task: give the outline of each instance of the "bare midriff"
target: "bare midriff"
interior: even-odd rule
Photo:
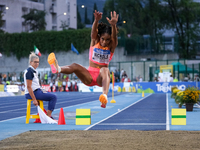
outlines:
[[[95,63],[90,60],[89,61],[89,66],[95,68],[109,67],[107,66],[109,65],[100,65]]]

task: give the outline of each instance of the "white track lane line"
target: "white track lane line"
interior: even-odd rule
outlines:
[[[168,93],[166,93],[166,130],[170,130],[169,121],[169,111],[168,98]]]
[[[92,101],[84,103],[73,105],[65,107],[62,107],[63,109],[72,107],[84,104],[90,103],[95,101],[99,101],[100,100],[95,100],[93,101]],[[21,118],[26,117],[26,116],[27,115],[15,118],[4,120],[0,121],[0,123],[3,122],[9,121]],[[61,108],[58,108],[54,110],[54,112],[57,111],[61,110],[59,109]],[[26,108],[25,107],[25,109],[26,109]]]
[[[157,125],[167,125],[164,123],[101,123],[97,125],[123,125],[121,126],[128,125],[149,125],[147,126],[152,125],[154,125],[152,126]]]
[[[145,98],[149,97],[151,95],[153,94],[151,94],[149,95],[148,96],[143,98],[126,107],[120,111],[115,113],[104,119],[92,125],[85,129],[86,130],[88,130],[94,126],[110,118],[115,115],[128,108],[137,103],[141,101]]]
[[[22,110],[27,109],[26,106],[25,108],[17,109],[10,110],[1,112],[0,111],[0,115],[1,113],[5,113],[13,111]],[[64,103],[73,102],[81,100],[79,99],[75,99],[77,100],[66,101],[62,102],[58,103],[60,102],[56,103],[56,105]],[[85,98],[85,99],[89,99],[87,98],[89,97]],[[46,106],[48,104],[43,105]],[[82,97],[81,99],[83,99]],[[92,102],[91,100],[90,102]],[[83,104],[82,102],[81,104]],[[95,101],[95,100],[94,99],[94,101]],[[33,108],[33,107],[32,106],[32,108]]]
[[[2,104],[1,102],[0,107],[0,108],[13,107],[12,103],[13,104],[19,104],[19,102],[12,102],[13,103],[10,102],[8,103],[4,103]],[[20,104],[20,106],[23,105],[28,105],[25,103],[21,104],[21,103]],[[88,96],[84,95],[86,96],[81,98],[88,98]],[[60,100],[67,99],[65,98],[60,98],[62,99],[58,99]],[[98,95],[92,95],[96,97]],[[75,99],[73,97],[69,99]],[[2,105],[8,105],[6,106],[1,106]],[[25,102],[23,101],[19,101],[21,102]],[[77,96],[78,95],[74,96],[77,97]],[[18,105],[13,105],[16,106]],[[119,95],[121,95],[120,93]],[[82,94],[81,96],[83,96]],[[117,94],[116,96],[118,96]],[[110,97],[111,97],[111,96],[110,95]],[[90,96],[90,98],[91,98],[91,97]],[[109,97],[108,96],[108,98],[109,98]]]
[[[80,98],[75,100],[68,101],[68,100],[60,102],[55,103],[57,104],[68,103],[68,102],[79,101],[80,99],[84,99],[82,100],[87,99],[88,99],[88,96],[84,98]],[[14,109],[12,110],[1,112],[0,113],[3,113],[11,111],[19,110],[21,109]],[[26,102],[25,104],[21,104],[23,105],[27,105]],[[44,106],[45,106],[49,104],[44,104]],[[58,100],[63,100],[63,98],[61,99]],[[47,102],[49,101],[45,101],[43,102]],[[21,110],[25,109],[27,108],[24,108]],[[91,96],[90,98],[92,98]],[[0,108],[2,108],[1,106]],[[4,106],[3,108],[5,108]],[[95,95],[95,97],[96,97],[96,96]],[[66,98],[64,98],[64,99],[65,99]],[[72,99],[73,99],[73,98],[72,97]],[[18,103],[19,103],[19,102],[18,101]],[[20,104],[20,106],[21,106],[21,105]],[[9,106],[8,105],[8,107],[9,107]]]

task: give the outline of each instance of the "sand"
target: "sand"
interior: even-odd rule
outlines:
[[[199,141],[200,143],[200,131],[148,131],[126,130],[105,130],[101,131],[97,130],[83,131],[72,130],[70,131],[31,131],[20,134],[0,141],[0,150],[5,150],[9,149],[16,150],[48,150],[54,149],[59,150],[134,150],[156,150],[154,149],[163,150],[199,150],[200,148]]]

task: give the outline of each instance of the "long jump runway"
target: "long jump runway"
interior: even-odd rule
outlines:
[[[171,108],[176,108],[178,104],[175,104],[174,99],[171,99],[169,94],[145,94],[145,97],[142,97],[142,94],[136,93],[115,93],[114,100],[115,98],[116,103],[109,103],[112,99],[112,93],[108,93],[108,103],[106,108],[101,108],[98,98],[101,93],[63,92],[54,93],[57,95],[57,102],[55,110],[53,112],[53,117],[58,120],[59,116],[60,108],[63,108],[65,117],[66,125],[47,124],[33,123],[36,120],[30,119],[30,124],[25,124],[26,106],[27,101],[24,96],[6,97],[0,97],[0,140],[28,131],[33,130],[122,130],[120,129],[129,130],[186,130],[200,130],[200,126],[195,126],[197,128],[193,128],[195,124],[199,124],[199,122],[194,123],[194,120],[191,125],[191,123],[187,123],[187,126],[178,126],[174,127],[170,126],[170,115]],[[91,109],[91,125],[75,125],[76,109]],[[36,107],[32,104],[31,110],[31,114],[37,113]],[[193,114],[187,113],[187,120],[194,119]],[[200,111],[195,109],[195,115],[200,115]],[[47,102],[44,102],[44,108],[47,109]]]

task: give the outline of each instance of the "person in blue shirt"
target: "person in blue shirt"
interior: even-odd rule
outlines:
[[[52,118],[52,113],[55,107],[57,99],[56,95],[53,94],[49,92],[44,91],[46,90],[41,89],[39,82],[38,73],[36,69],[39,65],[39,58],[36,54],[32,52],[29,56],[29,64],[30,64],[28,68],[25,72],[24,75],[25,91],[25,95],[26,99],[32,99],[35,106],[37,106],[39,105],[37,100],[49,101],[48,102],[48,106],[47,115]]]

